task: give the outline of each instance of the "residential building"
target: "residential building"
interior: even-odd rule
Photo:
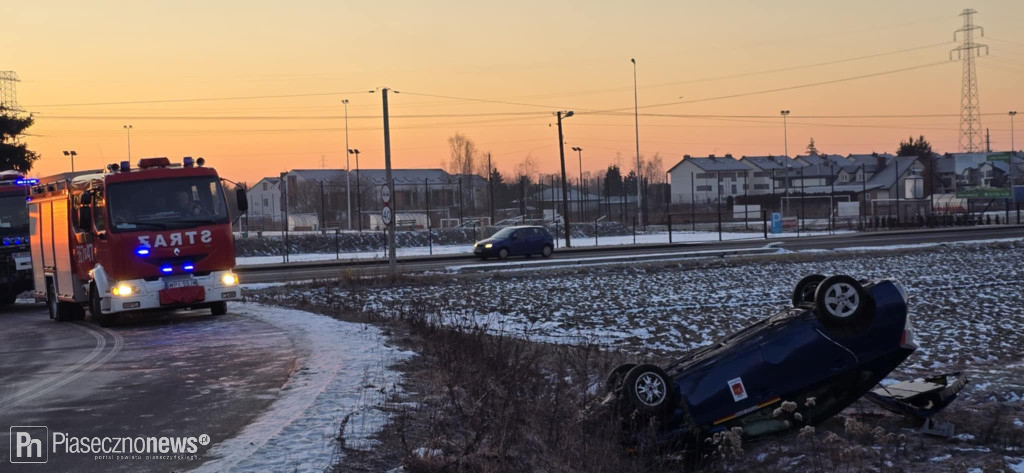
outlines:
[[[668,171],[671,190],[671,203],[707,203],[724,201],[731,197],[742,196],[748,192],[748,180],[753,172],[752,168],[727,154],[723,158],[712,155],[705,157],[692,157],[687,155]]]

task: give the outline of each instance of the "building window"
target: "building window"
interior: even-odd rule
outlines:
[[[704,185],[700,186],[696,186],[696,191],[703,192],[709,192],[712,190],[712,186],[708,185]]]
[[[714,173],[697,173],[695,178],[702,179],[712,179],[716,177]]]
[[[769,189],[769,185],[767,184],[754,184],[754,189],[757,190],[767,190]]]

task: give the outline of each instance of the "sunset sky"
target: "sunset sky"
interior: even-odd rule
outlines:
[[[227,178],[249,182],[297,168],[345,167],[345,122],[342,98],[349,99],[349,144],[361,150],[360,168],[383,168],[381,96],[366,91],[385,86],[401,92],[390,97],[393,166],[401,168],[438,167],[449,157],[446,139],[457,131],[469,137],[509,176],[529,154],[544,174],[558,167],[558,143],[553,111],[574,110],[577,115],[564,121],[568,168],[575,176],[578,158],[569,147],[583,147],[584,171],[596,171],[618,161],[629,171],[635,155],[632,57],[638,61],[640,154],[662,156],[666,170],[685,155],[780,155],[785,149],[781,109],[788,109],[789,155],[801,154],[812,136],[822,153],[894,152],[900,139],[923,133],[938,152],[957,151],[962,63],[948,60],[961,9],[976,8],[975,23],[984,27],[990,55],[977,61],[983,127],[990,128],[993,150],[1010,148],[1009,110],[1024,110],[1024,1],[778,1],[500,2],[426,1],[354,2],[349,1],[43,2],[4,2],[1,7],[0,68],[19,74],[18,103],[37,118],[26,143],[42,156],[32,174],[43,176],[71,169],[63,150],[77,150],[76,169],[97,168],[128,157],[126,124],[131,124],[131,160],[149,156],[203,156]],[[1016,148],[1024,148],[1024,133],[1017,133]],[[836,83],[764,92],[830,81]]]

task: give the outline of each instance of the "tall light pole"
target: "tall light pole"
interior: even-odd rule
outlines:
[[[124,128],[127,132],[128,155],[128,157],[129,162],[131,160],[130,143],[130,132],[133,127],[132,125],[123,125],[123,130]]]
[[[74,170],[74,158],[77,154],[77,152],[73,150],[69,151],[63,151],[63,155],[66,156],[70,156],[71,164],[71,171],[73,174]]]
[[[1016,154],[1014,139],[1014,118],[1017,113],[1016,111],[1009,111],[1008,114],[1010,118],[1011,126],[1011,149],[1009,169],[1011,200],[1011,205],[1016,206],[1014,183],[1014,158]]]
[[[359,158],[358,158],[360,151],[357,149],[348,149],[348,155],[355,155],[356,163],[357,187],[357,211],[358,215],[357,222],[359,231],[361,232],[361,194],[360,185],[359,162]]]
[[[567,189],[564,150],[564,142],[562,126],[562,119],[573,116],[574,111],[556,111],[558,133],[561,170],[561,181],[563,200],[563,218],[565,225],[565,238],[566,248],[571,248],[568,213],[568,191]]]
[[[583,177],[582,176],[582,147],[572,147],[571,149],[578,152],[579,162],[579,189],[580,197],[582,198]],[[582,200],[579,205],[580,205],[580,221],[586,221],[583,217],[584,213]]]
[[[346,153],[346,198],[348,222],[348,229],[352,230],[351,205],[350,178],[349,153]],[[347,116],[347,107],[349,100],[344,98],[342,102],[344,106],[345,114],[345,128],[346,150],[349,150],[348,119]]]
[[[784,120],[784,154],[786,166],[785,178],[786,182],[786,200],[787,214],[788,212],[790,203],[788,198],[790,193],[791,182],[790,173],[790,161],[791,159],[788,155],[788,136],[787,117],[791,112],[788,110],[781,110],[780,113]]]
[[[638,123],[638,93],[637,82],[636,63],[635,58],[631,58],[631,63],[633,64],[634,86],[635,131],[636,141],[636,151],[637,205],[637,213],[638,223],[644,225],[643,215],[642,214],[641,191],[641,179],[640,156],[639,144]]]

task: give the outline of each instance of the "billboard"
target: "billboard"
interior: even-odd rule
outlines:
[[[1010,153],[1005,153],[982,153],[960,154],[955,156],[956,188],[956,198],[1010,198],[1009,173]]]

